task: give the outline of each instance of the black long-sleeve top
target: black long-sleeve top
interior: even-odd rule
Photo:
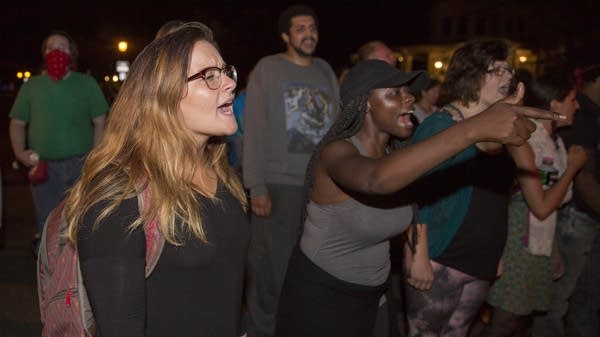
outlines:
[[[197,195],[208,243],[202,243],[190,233],[182,246],[175,246],[166,242],[156,268],[146,280],[144,276],[145,256],[145,238],[142,227],[128,234],[127,228],[139,214],[136,198],[127,199],[92,231],[92,226],[100,211],[106,206],[106,202],[98,204],[85,215],[78,236],[78,248],[84,284],[102,337],[134,337],[138,336],[153,337],[196,337],[209,336],[230,337],[239,336],[242,299],[243,278],[250,232],[247,218],[239,202],[220,184],[217,193],[218,202],[214,203],[205,197]]]

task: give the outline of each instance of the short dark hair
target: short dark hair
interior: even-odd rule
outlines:
[[[422,91],[427,91],[435,87],[436,86],[440,85],[440,83],[437,79],[429,78],[427,82],[424,86],[424,87],[419,90],[414,90],[416,91],[412,92],[413,96],[415,96],[415,101],[418,102],[422,97]]]
[[[79,54],[76,42],[68,33],[62,30],[52,30],[45,38],[42,43],[41,50],[42,54],[42,58],[45,64],[45,52],[48,41],[51,36],[56,36],[56,35],[65,37],[69,43],[69,47],[71,63],[71,69],[76,71],[78,59]]]
[[[450,61],[441,90],[442,101],[446,102],[459,101],[466,106],[470,103],[479,101],[479,96],[483,81],[489,66],[496,61],[503,61],[507,59],[509,54],[509,46],[504,40],[489,40],[487,41],[474,41],[466,43],[454,53]]]
[[[541,75],[538,78],[531,82],[525,93],[524,101],[525,105],[539,108],[549,110],[551,101],[554,100],[561,102],[565,99],[570,92],[575,89],[575,82],[573,77],[569,72],[564,69],[552,69]]]
[[[278,34],[284,33],[288,34],[291,27],[291,21],[293,17],[304,15],[311,16],[315,21],[318,26],[318,19],[316,14],[314,10],[310,7],[306,5],[300,4],[295,4],[297,5],[292,5],[283,10],[280,15],[278,21]]]

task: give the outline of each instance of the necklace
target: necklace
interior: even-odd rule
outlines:
[[[445,112],[450,115],[455,122],[460,122],[464,120],[465,119],[463,113],[458,108],[453,105],[449,103],[444,106],[441,110],[441,111]]]

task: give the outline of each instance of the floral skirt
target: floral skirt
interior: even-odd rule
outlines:
[[[507,240],[503,255],[503,273],[493,284],[487,299],[488,303],[494,306],[518,315],[527,315],[534,311],[547,311],[552,299],[554,288],[552,277],[555,270],[558,252],[555,244],[551,257],[534,255],[530,254],[527,250],[524,242],[528,231],[527,225],[528,221],[528,206],[522,198],[511,200],[509,207],[509,222]]]

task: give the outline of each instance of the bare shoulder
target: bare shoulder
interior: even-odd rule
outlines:
[[[315,172],[314,182],[311,195],[311,199],[318,204],[329,204],[341,202],[350,198],[346,193],[344,193],[334,181],[331,174],[340,168],[337,167],[344,167],[344,161],[355,155],[359,155],[357,150],[352,143],[346,140],[339,140],[328,144],[322,150],[319,161],[316,167]]]
[[[327,163],[336,162],[345,158],[346,157],[350,157],[355,155],[359,155],[359,153],[355,146],[349,141],[345,139],[341,139],[330,143],[324,146],[321,153],[320,158],[321,161]]]

